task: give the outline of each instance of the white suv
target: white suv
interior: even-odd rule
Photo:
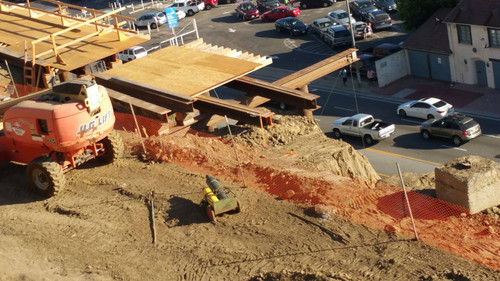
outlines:
[[[146,56],[148,53],[146,49],[144,47],[140,46],[134,46],[117,54],[117,58],[123,61],[123,62],[127,62],[136,59]]]

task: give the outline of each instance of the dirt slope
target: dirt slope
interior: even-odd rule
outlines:
[[[276,188],[285,186],[312,193],[316,192],[313,178],[334,178],[354,191],[361,183],[368,186],[378,177],[364,157],[344,143],[322,137],[308,121],[287,119],[268,132],[265,138],[268,148],[263,147],[259,129],[234,131],[236,138],[246,142],[233,144],[228,140],[214,136],[188,134],[182,137],[156,137],[146,141],[149,156],[158,160],[144,163],[131,155],[111,165],[99,166],[93,162],[67,174],[69,187],[55,197],[46,199],[35,196],[28,190],[24,167],[11,164],[0,169],[0,280],[282,280],[500,280],[500,273],[473,262],[391,233],[375,230],[339,219],[329,207],[292,203],[294,196],[289,194],[289,201],[270,194]],[[236,194],[243,207],[243,212],[219,215],[217,224],[210,223],[199,205],[206,174],[212,174]],[[152,244],[152,233],[149,198],[153,189],[155,193],[156,244]],[[132,152],[141,153],[142,147],[130,133],[121,132]],[[289,134],[297,126],[304,126],[295,134]]]

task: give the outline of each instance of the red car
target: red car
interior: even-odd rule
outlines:
[[[249,20],[257,18],[260,16],[259,10],[257,8],[252,2],[248,1],[245,1],[238,4],[237,3],[237,7],[235,10],[238,16],[239,17],[244,20]]]
[[[264,21],[268,21],[275,20],[287,17],[296,17],[300,15],[301,13],[300,9],[297,7],[285,6],[281,6],[268,11],[261,15],[261,19]]]

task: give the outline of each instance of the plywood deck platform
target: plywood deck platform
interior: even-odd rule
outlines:
[[[216,47],[200,50],[193,46],[203,46],[194,44],[181,47],[175,46],[171,46],[147,55],[147,56],[127,63],[107,71],[105,74],[114,77],[119,77],[145,84],[179,94],[195,97],[200,95],[263,67],[271,63],[270,59],[254,56],[248,60],[248,54],[243,54],[233,50],[227,52],[227,54],[220,54],[220,48]],[[245,55],[245,60],[237,57]],[[226,56],[229,54],[233,56]]]
[[[6,4],[2,0],[3,9],[0,14],[0,52],[4,52],[6,57],[16,53],[24,55],[25,51],[25,43],[28,47],[28,54],[31,61],[32,53],[32,49],[31,42],[36,40],[62,31],[81,22],[67,18],[64,19],[66,26],[62,25],[61,17],[47,13],[35,11],[30,15],[29,9],[21,7],[4,5]],[[149,36],[139,35],[132,31],[121,31],[122,39],[120,42],[117,31],[112,29],[101,33],[97,36],[93,36],[64,48],[58,50],[59,56],[63,59],[65,64],[59,62],[52,51],[47,54],[40,57],[35,57],[41,62],[62,70],[69,71],[82,67],[99,60],[113,55],[132,46],[141,44],[149,40]],[[88,24],[62,34],[55,36],[57,46],[61,46],[69,42],[79,39],[96,32],[96,25]],[[44,53],[53,49],[53,42],[49,39],[36,44],[35,55]]]

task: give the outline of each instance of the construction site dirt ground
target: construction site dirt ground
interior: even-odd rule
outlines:
[[[328,190],[342,193],[339,198],[394,187],[374,182],[378,177],[366,159],[346,143],[326,138],[312,122],[302,118],[284,117],[265,137],[267,148],[263,144],[262,131],[258,128],[234,127],[235,144],[228,139],[193,131],[181,136],[151,137],[145,141],[146,153],[136,135],[130,132],[120,131],[129,150],[124,158],[110,165],[100,165],[95,160],[67,173],[68,187],[50,199],[38,197],[29,190],[24,165],[7,164],[0,171],[0,280],[292,280],[500,280],[500,272],[475,262],[411,239],[409,229],[403,230],[396,225],[388,232],[353,223],[345,218],[346,211],[328,206],[336,199]],[[242,206],[242,211],[223,214],[217,217],[217,224],[209,222],[207,215],[200,205],[206,174],[214,175],[223,186],[232,190]],[[154,190],[154,227],[152,223],[150,197]],[[323,195],[329,198],[325,204],[314,205]],[[356,220],[356,209],[349,218]],[[156,236],[156,243],[152,243],[154,228]],[[325,179],[333,185],[324,187]],[[227,130],[219,133],[227,137]]]
[[[4,164],[0,169],[0,280],[296,280],[500,280],[499,247],[489,253],[498,264],[489,267],[413,239],[408,220],[385,219],[377,222],[387,223],[386,231],[366,226],[383,216],[363,200],[351,200],[347,198],[372,198],[399,188],[380,181],[367,159],[345,142],[329,139],[309,120],[295,117],[276,118],[276,126],[266,132],[250,126],[232,127],[235,138],[233,146],[226,129],[212,135],[193,130],[183,135],[152,137],[145,140],[146,154],[136,134],[119,129],[128,149],[125,157],[110,165],[101,165],[95,160],[67,173],[67,188],[49,199],[36,196],[28,187],[25,165]],[[217,224],[209,222],[206,212],[199,206],[207,174],[215,176],[223,186],[232,190],[243,207],[241,213],[231,212],[217,217]],[[490,231],[480,239],[492,239],[492,245],[498,245],[498,209],[494,209],[480,226]],[[432,175],[405,174],[408,189],[433,190]],[[0,69],[0,93],[6,92],[5,72]],[[453,240],[456,230],[447,236],[438,229],[434,236]],[[154,191],[154,227],[151,215],[151,191]],[[393,177],[385,181],[396,184],[399,178]],[[156,243],[152,243],[154,229]]]

